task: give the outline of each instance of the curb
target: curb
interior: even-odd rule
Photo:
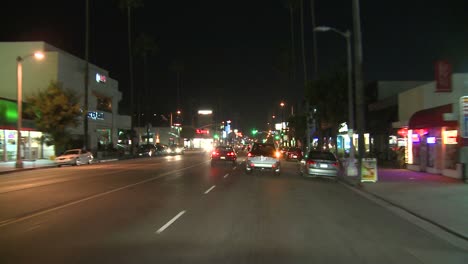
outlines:
[[[41,166],[26,168],[20,168],[18,169],[14,168],[10,170],[0,171],[0,175],[9,174],[17,172],[20,172],[34,170],[40,169],[53,168],[58,167],[55,165],[44,165],[46,166]],[[122,160],[124,159],[120,159],[117,158],[113,159],[109,159],[96,161],[91,164],[94,164],[103,163],[117,161]]]
[[[355,189],[363,192],[371,196],[387,203],[393,206],[406,212],[407,213],[435,226],[448,233],[455,236],[460,239],[465,240],[463,241],[468,242],[468,236],[466,236],[440,223],[430,219],[415,212],[401,205],[387,199],[381,196],[366,190],[362,184],[354,185],[342,178],[339,178],[339,181],[348,186]]]

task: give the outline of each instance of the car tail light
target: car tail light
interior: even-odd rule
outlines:
[[[317,163],[315,161],[311,160],[307,160],[306,164],[310,166],[310,165],[314,165]]]
[[[339,167],[339,163],[337,162],[333,162],[335,163],[330,164],[335,167]]]
[[[227,156],[233,156],[236,154],[234,152],[231,152],[227,153]]]
[[[254,155],[250,152],[246,155],[249,157],[253,157]]]
[[[220,154],[219,153],[215,151],[213,151],[212,154],[212,156],[216,156]]]
[[[250,163],[250,167],[255,167],[255,164],[254,163]]]

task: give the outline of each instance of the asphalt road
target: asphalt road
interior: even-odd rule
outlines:
[[[468,252],[457,248],[338,183],[321,179],[305,179],[298,176],[296,162],[283,162],[283,172],[279,177],[268,173],[244,174],[240,164],[236,168],[228,164],[210,167],[208,153],[187,153],[182,156],[144,158],[92,165],[44,169],[0,176],[0,263],[252,263],[468,263]]]

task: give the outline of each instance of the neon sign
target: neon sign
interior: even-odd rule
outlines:
[[[87,119],[100,120],[104,120],[104,113],[102,112],[88,112],[87,116],[89,118]]]
[[[105,75],[102,75],[98,73],[96,73],[96,82],[101,83],[106,83],[107,80]]]
[[[435,144],[436,142],[436,138],[434,137],[427,137],[426,141],[428,145],[429,144]]]
[[[209,130],[200,129],[196,129],[196,134],[209,134]]]

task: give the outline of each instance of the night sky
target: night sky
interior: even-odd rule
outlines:
[[[184,71],[181,75],[181,107],[185,115],[197,106],[208,106],[217,111],[217,118],[237,120],[240,128],[245,130],[265,125],[269,116],[273,113],[278,114],[279,102],[283,99],[286,103],[300,101],[303,91],[301,84],[303,78],[301,61],[299,12],[295,12],[295,23],[297,70],[297,80],[293,84],[276,67],[280,51],[290,45],[289,14],[282,0],[194,1],[145,1],[144,6],[134,11],[134,38],[144,32],[155,39],[159,50],[157,54],[148,58],[148,84],[150,88],[152,110],[156,113],[166,113],[177,110],[176,75],[168,66],[175,60],[184,62]],[[455,72],[468,72],[468,0],[433,1],[429,0],[403,0],[381,1],[361,0],[361,21],[363,42],[364,76],[366,80],[433,80],[433,61],[446,58],[453,64]],[[14,1],[2,12],[0,41],[44,41],[77,56],[84,58],[85,1]],[[118,0],[91,0],[90,62],[110,71],[110,76],[118,81],[124,97],[122,110],[128,104],[129,94],[126,13],[118,8]],[[345,38],[331,32],[322,32],[317,35],[319,57],[318,69],[319,75],[344,67],[346,60]],[[336,28],[343,31],[353,29],[352,20],[351,0],[316,0],[316,23]],[[312,51],[312,36],[309,0],[305,0],[305,41],[309,79],[313,78]],[[135,59],[135,85],[137,95],[142,92],[144,74],[141,57]]]

